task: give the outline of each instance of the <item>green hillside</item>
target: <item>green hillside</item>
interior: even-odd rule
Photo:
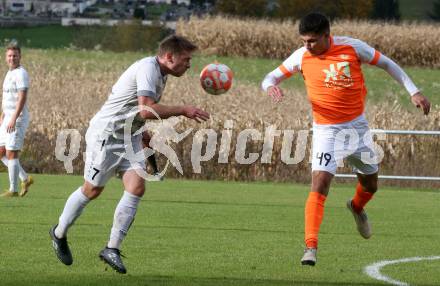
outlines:
[[[433,5],[433,3],[437,0],[420,0],[416,1],[412,0],[399,0],[400,10],[402,18],[402,19],[407,20],[418,20],[429,19],[428,12],[432,9]]]

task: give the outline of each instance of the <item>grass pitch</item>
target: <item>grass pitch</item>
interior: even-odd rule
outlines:
[[[111,226],[114,209],[121,195],[122,186],[119,180],[112,180],[101,197],[89,205],[69,233],[69,239],[74,258],[73,266],[66,267],[56,259],[49,240],[48,229],[56,222],[68,195],[82,183],[82,178],[77,176],[61,176],[35,175],[36,183],[26,198],[0,199],[0,285],[234,285],[387,285],[370,278],[363,273],[364,267],[375,262],[409,257],[440,255],[440,231],[438,225],[440,194],[439,190],[381,189],[367,209],[373,225],[373,238],[365,241],[357,234],[352,216],[345,208],[345,202],[354,193],[354,186],[334,186],[326,203],[325,217],[321,230],[317,267],[307,267],[299,265],[303,249],[303,209],[309,186],[286,184],[167,180],[159,183],[149,183],[147,193],[140,206],[136,219],[123,247],[128,274],[120,275],[109,269],[98,259],[98,253],[106,243]],[[440,260],[386,266],[381,273],[413,285],[438,285]],[[0,178],[2,187],[7,186],[7,174],[1,173]]]

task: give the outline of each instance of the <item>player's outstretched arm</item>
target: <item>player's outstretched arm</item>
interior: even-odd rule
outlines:
[[[284,95],[282,90],[278,85],[284,80],[290,77],[294,74],[300,72],[301,68],[301,63],[303,55],[306,50],[305,48],[300,48],[287,58],[282,64],[272,71],[266,75],[261,84],[262,88],[274,102],[280,102]]]
[[[206,121],[211,116],[207,112],[203,110],[193,106],[169,106],[160,104],[155,102],[152,98],[144,96],[138,96],[138,102],[140,110],[140,116],[144,119],[158,119],[154,113],[155,112],[161,119],[166,119],[173,116],[184,116],[188,118],[193,119],[198,122]],[[148,108],[142,108],[146,106]]]
[[[184,109],[184,113],[183,115],[188,118],[192,119],[200,123],[209,119],[210,117],[209,113],[203,110],[193,106],[184,106],[183,109]]]
[[[275,102],[280,102],[283,98],[284,95],[282,90],[279,86],[273,85],[275,86],[270,86],[267,90],[267,95]]]
[[[424,96],[423,96],[421,92],[418,92],[412,96],[411,97],[411,101],[417,108],[421,108],[426,116],[427,115],[428,115],[430,111],[430,101]]]
[[[277,85],[285,78],[282,72],[279,71],[279,68],[278,68],[266,75],[262,83],[262,87],[264,91],[266,91],[268,96],[275,102],[280,102],[282,99],[284,95],[282,89]]]
[[[398,64],[397,64],[392,60],[382,54],[377,62],[377,66],[383,69],[395,79],[399,83],[406,89],[411,96],[411,101],[417,108],[421,108],[426,116],[430,112],[430,103],[428,99],[424,96],[422,94],[415,85],[409,77]]]

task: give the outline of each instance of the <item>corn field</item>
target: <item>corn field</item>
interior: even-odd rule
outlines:
[[[211,113],[211,120],[200,124],[185,118],[176,126],[179,132],[194,128],[190,135],[173,147],[179,158],[183,168],[183,176],[172,167],[168,168],[166,177],[229,180],[248,180],[308,182],[310,177],[310,167],[309,163],[311,136],[307,137],[305,159],[297,164],[286,164],[280,160],[286,131],[275,137],[272,154],[268,153],[262,163],[263,140],[248,140],[246,152],[258,153],[258,160],[251,164],[239,164],[235,157],[235,150],[238,134],[245,129],[255,129],[264,136],[267,129],[272,126],[279,130],[293,130],[291,157],[294,156],[298,131],[311,128],[311,116],[310,107],[304,92],[286,90],[285,100],[277,104],[273,103],[256,85],[248,84],[236,79],[232,88],[227,94],[216,96],[206,94],[200,86],[198,77],[187,74],[180,78],[170,77],[161,103],[174,105],[189,104],[198,106]],[[52,58],[50,50],[28,50],[24,56],[23,64],[30,74],[31,84],[28,101],[31,114],[31,123],[27,133],[21,161],[24,168],[31,172],[66,174],[63,163],[55,158],[55,144],[58,133],[64,129],[77,129],[82,135],[80,155],[73,162],[74,174],[81,174],[84,163],[82,155],[85,149],[84,136],[89,121],[106,99],[111,87],[122,72],[134,61],[123,53],[112,58],[97,59],[95,57],[73,58],[68,56]],[[399,137],[390,135],[388,139],[378,143],[383,147],[385,156],[380,168],[384,174],[440,176],[440,139],[428,136],[420,137]],[[377,106],[367,106],[367,115],[371,128],[398,129],[440,130],[440,108],[434,107],[429,117],[424,117],[419,110],[408,111],[396,104],[386,103]],[[191,152],[195,133],[202,129],[213,129],[217,135],[217,143],[215,155],[211,160],[201,163],[201,174],[194,173],[191,158]],[[227,163],[218,163],[220,139],[227,120],[232,121],[231,148],[227,156]],[[166,157],[159,155],[159,166],[164,167]]]
[[[213,54],[229,56],[261,57],[283,59],[287,57],[297,48],[301,46],[298,30],[298,22],[285,21],[281,22],[261,20],[245,20],[234,18],[215,17],[197,18],[192,17],[189,21],[179,21],[177,27],[177,33],[187,37],[195,42],[205,54]],[[440,67],[440,24],[424,24],[410,23],[396,24],[362,21],[339,21],[331,24],[331,35],[348,36],[361,39],[384,54],[403,65],[434,67]]]

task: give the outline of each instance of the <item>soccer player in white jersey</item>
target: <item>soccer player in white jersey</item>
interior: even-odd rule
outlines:
[[[59,260],[66,265],[71,265],[73,260],[67,241],[67,232],[89,202],[99,196],[104,189],[106,182],[115,174],[120,174],[125,188],[123,195],[115,210],[113,224],[108,242],[104,249],[99,253],[99,257],[119,273],[127,273],[120,255],[121,244],[127,233],[134,219],[138,205],[145,191],[144,180],[138,173],[136,169],[145,170],[145,160],[132,163],[124,156],[120,155],[128,152],[124,143],[127,136],[123,129],[127,123],[134,118],[133,125],[137,127],[128,131],[131,142],[131,146],[136,154],[142,150],[142,134],[135,135],[136,128],[141,126],[149,119],[157,119],[156,115],[163,119],[175,116],[184,116],[198,122],[205,121],[209,118],[209,113],[191,105],[179,106],[167,106],[159,103],[169,74],[180,78],[190,67],[190,62],[193,52],[197,47],[185,38],[173,34],[160,43],[157,56],[144,58],[131,65],[120,77],[113,87],[108,99],[96,115],[92,119],[86,134],[87,152],[84,174],[84,184],[71,194],[66,203],[57,225],[53,226],[50,231],[53,247]]]
[[[0,157],[2,161],[7,167],[9,176],[9,189],[0,196],[5,197],[11,197],[24,196],[28,191],[30,186],[33,182],[33,178],[26,173],[21,166],[19,160],[19,152],[22,148],[26,131],[29,124],[30,117],[27,104],[27,100],[29,85],[29,80],[28,73],[20,63],[21,57],[21,50],[19,46],[16,42],[11,42],[6,48],[6,62],[9,68],[3,83],[2,112],[0,119]],[[19,177],[22,181],[20,194],[18,192],[18,181]]]
[[[354,217],[358,230],[362,237],[368,239],[372,233],[364,208],[377,190],[378,164],[371,159],[375,157],[367,120],[364,115],[366,90],[361,67],[362,63],[374,65],[384,70],[408,91],[414,105],[422,109],[426,116],[430,110],[430,102],[419,90],[407,75],[395,62],[360,40],[347,37],[331,36],[329,20],[323,15],[318,13],[311,13],[302,18],[299,25],[299,33],[304,46],[296,51],[277,68],[266,76],[262,84],[263,88],[273,100],[280,101],[284,94],[277,84],[296,73],[301,73],[304,79],[313,113],[312,176],[311,189],[305,207],[305,250],[301,264],[314,266],[317,259],[318,235],[324,212],[324,206],[338,163],[345,158],[353,167],[358,179],[356,191],[352,199],[348,200],[347,207]],[[346,148],[346,137],[349,136],[351,144]],[[368,159],[362,154],[369,154]]]

